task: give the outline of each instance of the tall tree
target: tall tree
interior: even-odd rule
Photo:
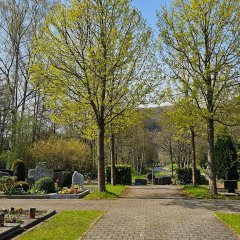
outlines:
[[[8,132],[2,133],[4,135],[10,135],[11,143],[10,142],[11,148],[15,147],[17,127],[18,121],[23,118],[30,101],[33,97],[33,89],[29,82],[30,75],[29,70],[30,61],[32,53],[31,48],[31,41],[50,5],[48,0],[2,0],[0,3],[0,77],[0,90],[5,99],[4,110],[2,116],[2,122],[1,127],[4,132],[3,126],[6,126],[6,119],[8,119],[7,124]]]
[[[159,14],[159,20],[160,38],[162,51],[163,61],[167,63],[168,69],[167,73],[182,90],[188,90],[202,116],[206,120],[208,140],[208,162],[210,193],[217,194],[216,179],[216,175],[214,159],[214,121],[218,120],[218,115],[224,107],[226,112],[227,102],[234,97],[235,88],[240,84],[239,79],[239,70],[240,22],[240,2],[236,0],[175,0],[169,10],[163,9]]]
[[[84,119],[86,124],[96,126],[97,140],[98,177],[99,191],[105,191],[104,154],[104,143],[106,127],[126,110],[128,105],[137,105],[141,104],[143,97],[150,88],[146,78],[148,69],[145,65],[149,55],[149,48],[151,32],[136,9],[132,8],[129,0],[84,0],[80,1],[74,0],[66,4],[58,4],[48,16],[42,29],[35,42],[35,50],[36,56],[32,69],[35,81],[42,93],[46,93],[48,106],[55,111],[55,120],[70,123],[76,122],[82,124]]]

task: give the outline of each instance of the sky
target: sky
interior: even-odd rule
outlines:
[[[164,5],[168,6],[171,4],[171,0],[133,0],[133,5],[137,7],[141,12],[143,16],[147,21],[152,28],[157,31],[157,18],[156,14],[160,9],[160,7],[161,5],[166,6]]]

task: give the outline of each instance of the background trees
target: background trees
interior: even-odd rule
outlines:
[[[163,61],[167,64],[168,68],[167,74],[178,87],[177,91],[188,92],[188,96],[191,96],[202,117],[205,119],[207,127],[208,159],[208,165],[210,185],[210,191],[213,195],[217,193],[214,157],[214,122],[219,121],[223,122],[221,111],[226,112],[230,102],[235,101],[236,93],[239,83],[239,25],[239,1],[234,1],[230,0],[224,1],[199,1],[195,0],[191,1],[175,0],[170,10],[165,9],[159,13],[159,23],[161,51]]]

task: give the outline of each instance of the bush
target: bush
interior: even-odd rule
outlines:
[[[87,145],[76,139],[68,139],[52,137],[48,139],[36,142],[28,151],[29,156],[34,160],[38,161],[47,162],[47,166],[55,170],[59,170],[61,169],[73,171],[79,171],[84,172],[88,171],[91,167],[92,162],[89,159],[89,148]]]
[[[52,193],[55,192],[55,185],[53,179],[52,179],[48,177],[46,177],[39,179],[35,184],[36,190],[40,191],[44,191],[48,193]]]
[[[24,161],[18,159],[14,161],[11,168],[13,172],[13,176],[16,176],[18,179],[18,181],[24,181],[25,179],[25,166]]]
[[[116,165],[116,184],[125,185],[131,185],[132,183],[132,179],[131,166],[127,165]],[[106,166],[105,170],[106,174],[106,181],[109,183],[111,183],[111,166]]]
[[[8,176],[4,176],[0,178],[0,191],[3,191],[5,195],[6,194],[11,194],[13,192],[15,181],[13,177]]]
[[[14,184],[14,189],[16,190],[21,189],[25,192],[27,192],[29,189],[30,188],[28,183],[23,181],[19,181]]]
[[[182,185],[185,185],[192,184],[192,168],[178,168],[176,171],[177,182]],[[208,183],[205,177],[201,175],[201,174],[199,169],[196,169],[196,173],[197,183],[200,184],[208,184]]]

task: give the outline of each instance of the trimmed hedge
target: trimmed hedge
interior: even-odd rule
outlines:
[[[192,184],[192,168],[178,168],[176,171],[177,182],[182,185],[185,185]],[[199,169],[196,169],[196,173],[197,183],[200,184],[208,184],[208,183],[204,176],[202,176]]]
[[[19,182],[20,181],[25,181],[25,165],[24,161],[23,161],[19,159],[18,159],[14,161],[11,168],[13,172],[13,176],[17,176]]]
[[[48,177],[45,177],[40,179],[36,182],[35,186],[37,190],[41,191],[45,191],[47,193],[51,193],[55,192],[55,185],[53,179],[52,179]]]
[[[116,184],[123,185],[131,185],[132,183],[132,177],[131,166],[129,165],[116,165]],[[111,183],[111,166],[109,165],[110,166],[106,166],[105,171],[106,175],[106,179],[107,183]]]

